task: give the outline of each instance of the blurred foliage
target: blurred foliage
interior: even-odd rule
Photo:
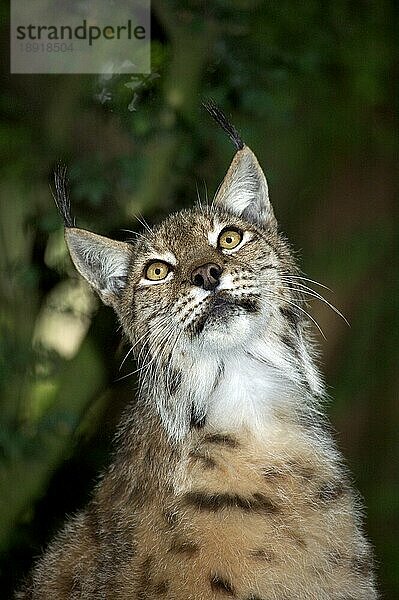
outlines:
[[[4,64],[4,83],[0,92],[1,123],[0,128],[0,264],[0,535],[2,598],[7,596],[64,518],[84,504],[99,470],[107,461],[112,434],[124,405],[135,391],[133,377],[121,378],[135,368],[130,362],[118,370],[125,352],[114,318],[78,280],[64,247],[61,222],[53,205],[48,183],[55,162],[62,159],[69,165],[74,209],[79,225],[123,240],[130,235],[123,229],[140,230],[139,216],[155,223],[172,210],[192,203],[198,193],[212,196],[234,153],[225,137],[200,110],[201,98],[211,96],[223,106],[265,166],[279,223],[302,254],[304,272],[336,290],[327,297],[343,311],[352,324],[350,329],[323,305],[312,308],[328,339],[320,339],[331,397],[329,411],[343,449],[367,505],[367,527],[377,553],[380,587],[388,599],[398,597],[398,447],[396,443],[399,342],[398,303],[399,291],[395,218],[397,126],[393,96],[399,67],[395,55],[395,4],[388,1],[308,0],[301,3],[215,0],[205,11],[200,1],[153,1],[152,76],[116,76],[107,80],[94,76],[9,75]],[[8,51],[8,6],[0,3],[3,55]]]

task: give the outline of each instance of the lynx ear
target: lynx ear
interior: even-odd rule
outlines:
[[[246,145],[240,150],[238,150],[232,162],[215,199],[215,204],[230,212],[247,220],[263,227],[275,229],[277,224],[269,198],[267,181],[263,172],[253,152]]]
[[[97,292],[105,304],[115,307],[120,294],[125,286],[129,263],[132,256],[132,247],[127,243],[120,242],[74,227],[66,227],[65,232],[65,238],[73,262],[78,271]]]

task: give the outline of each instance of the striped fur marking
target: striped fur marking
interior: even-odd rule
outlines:
[[[145,559],[142,563],[140,567],[141,569],[139,579],[139,586],[137,596],[137,600],[149,600],[150,597],[148,593],[151,585],[151,575],[150,570],[154,559],[150,556]]]
[[[259,512],[271,514],[278,512],[276,505],[267,497],[257,492],[250,497],[244,497],[237,494],[223,493],[211,493],[199,491],[193,491],[187,493],[183,496],[185,504],[196,508],[200,510],[211,512],[216,512],[223,509],[239,509],[248,512]]]
[[[208,434],[203,438],[205,442],[216,445],[225,446],[231,448],[235,448],[239,447],[239,443],[234,437],[227,434]]]
[[[275,555],[273,551],[261,548],[257,548],[259,549],[255,549],[250,552],[250,556],[255,559],[267,562],[271,562],[275,559]]]
[[[280,307],[280,312],[284,318],[288,321],[292,328],[296,329],[300,320],[300,317],[293,309],[285,307]]]
[[[199,551],[199,547],[196,543],[183,539],[177,538],[173,541],[169,551],[172,553],[184,555],[191,557],[195,555]]]
[[[231,582],[217,574],[212,574],[210,580],[211,589],[216,592],[222,593],[231,597],[236,597],[234,589]]]
[[[198,450],[191,450],[189,453],[189,457],[192,458],[199,463],[200,463],[203,468],[207,470],[214,469],[217,465],[216,461],[210,456],[205,453]]]

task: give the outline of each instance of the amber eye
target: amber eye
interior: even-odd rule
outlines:
[[[233,249],[239,245],[242,240],[242,233],[236,230],[231,229],[227,229],[222,231],[219,237],[218,242],[219,247],[223,249]]]
[[[145,277],[149,280],[154,281],[165,279],[169,272],[169,267],[166,263],[158,261],[149,264],[146,269],[145,273]]]

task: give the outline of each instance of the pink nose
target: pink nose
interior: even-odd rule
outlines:
[[[198,267],[192,271],[191,278],[192,283],[197,286],[202,288],[207,291],[214,290],[220,282],[220,276],[222,272],[222,268],[218,265],[214,263],[208,263]]]

